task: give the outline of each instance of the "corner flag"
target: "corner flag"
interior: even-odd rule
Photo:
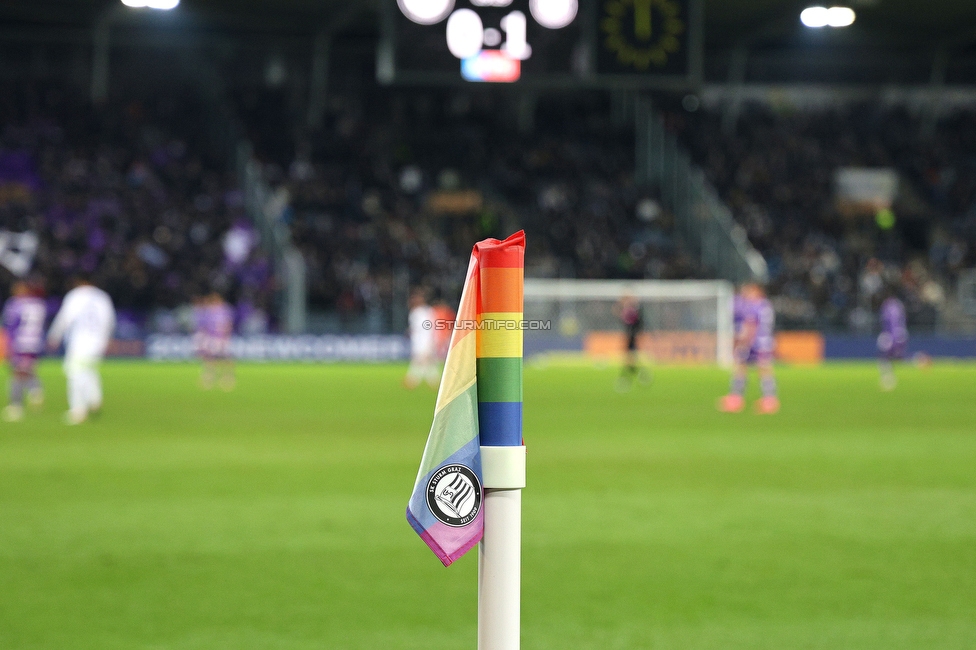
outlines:
[[[502,241],[487,239],[476,244],[472,252],[436,403],[433,421],[406,514],[409,523],[446,567],[450,565],[480,541],[484,533],[484,484],[482,468],[481,446],[520,446],[522,425],[522,310],[525,237],[521,231]]]

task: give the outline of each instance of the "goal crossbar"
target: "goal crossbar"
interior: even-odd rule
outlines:
[[[732,311],[734,288],[730,282],[718,280],[594,280],[555,279],[527,279],[523,282],[527,316],[533,304],[546,303],[562,304],[589,301],[616,301],[625,296],[630,296],[645,304],[660,302],[680,303],[696,301],[711,301],[714,309],[715,361],[724,367],[732,363],[733,331],[733,318]]]
[[[526,278],[524,282],[524,297],[529,298],[570,299],[615,299],[628,295],[640,299],[704,299],[726,296],[730,298],[733,294],[733,288],[730,282],[715,280],[603,280],[533,279]]]

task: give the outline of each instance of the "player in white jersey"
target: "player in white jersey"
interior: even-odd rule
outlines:
[[[64,370],[67,377],[69,410],[64,421],[69,424],[78,424],[86,420],[90,412],[100,410],[102,403],[102,388],[98,367],[107,350],[116,322],[114,306],[109,295],[86,280],[77,280],[75,288],[67,293],[48,333],[48,346],[55,350],[64,340],[65,346]]]
[[[436,338],[434,330],[436,314],[433,308],[428,305],[423,291],[418,290],[411,295],[409,318],[409,330],[411,353],[411,359],[407,374],[404,380],[404,385],[409,388],[415,388],[423,381],[436,388],[439,383],[440,375],[438,364]]]

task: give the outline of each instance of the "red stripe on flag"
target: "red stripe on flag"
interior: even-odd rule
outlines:
[[[501,268],[524,267],[525,238],[524,231],[520,231],[501,241],[494,239],[487,239],[476,244],[474,248],[479,255],[481,268]]]

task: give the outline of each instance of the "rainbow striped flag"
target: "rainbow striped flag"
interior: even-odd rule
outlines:
[[[447,567],[480,541],[484,530],[483,497],[480,446],[517,446],[522,444],[522,324],[523,316],[524,232],[520,231],[503,241],[487,239],[476,244],[472,252],[436,403],[433,421],[406,514],[409,523]]]

